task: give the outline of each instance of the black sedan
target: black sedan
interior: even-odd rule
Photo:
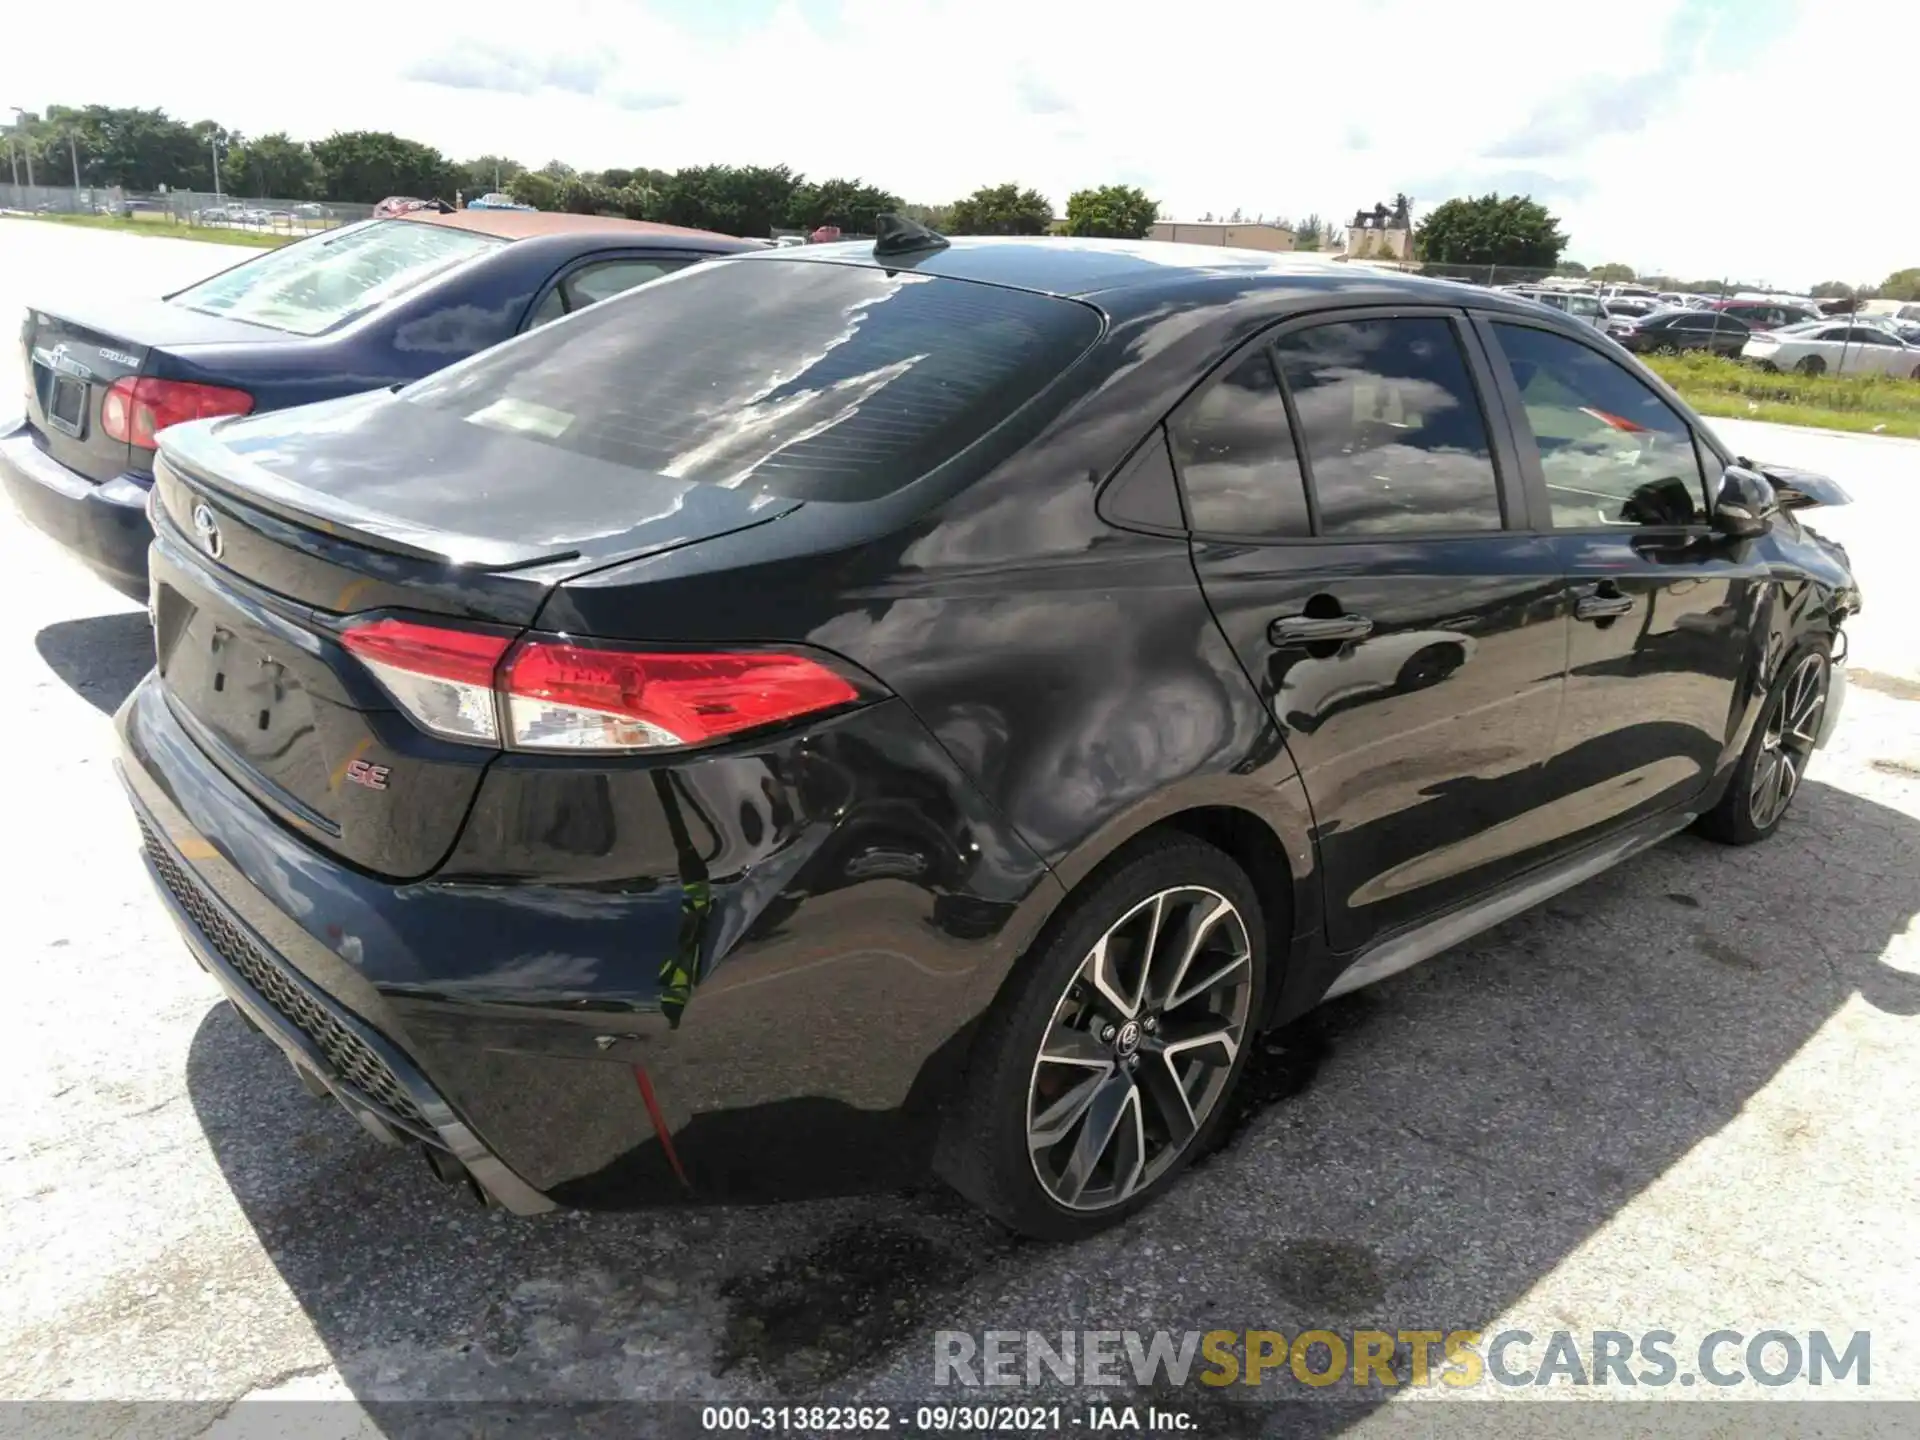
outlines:
[[[1612,329],[1613,336],[1625,349],[1638,354],[1701,351],[1737,359],[1753,330],[1745,321],[1717,310],[1668,310],[1649,315]]]
[[[953,240],[892,222],[879,242],[781,249],[694,267],[393,392],[170,430],[161,439],[152,570],[158,666],[117,715],[124,775],[156,881],[194,955],[314,1088],[331,1091],[376,1135],[423,1150],[435,1173],[515,1210],[886,1184],[925,1165],[1020,1231],[1065,1238],[1108,1224],[1164,1190],[1209,1140],[1260,1033],[1514,915],[1689,825],[1735,845],[1772,834],[1839,710],[1841,625],[1860,603],[1845,554],[1800,525],[1801,507],[1845,500],[1832,481],[1740,461],[1664,386],[1578,319],[1447,282],[1230,250],[1060,240]]]
[[[143,601],[147,596],[145,559],[150,533],[145,511],[158,432],[186,419],[272,410],[412,381],[514,334],[708,256],[756,248],[753,243],[703,232],[602,217],[467,210],[445,215],[423,212],[347,226],[260,255],[161,300],[51,299],[26,311],[19,336],[27,382],[23,414],[14,422],[0,416],[0,479],[23,514],[118,588]]]

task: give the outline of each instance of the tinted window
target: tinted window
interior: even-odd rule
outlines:
[[[1442,318],[1414,317],[1334,323],[1291,333],[1275,349],[1301,427],[1322,534],[1337,535],[1499,529],[1502,521],[1486,426],[1453,326]]]
[[[497,238],[442,225],[402,220],[382,220],[353,225],[273,251],[170,297],[176,304],[300,335],[315,335],[399,295],[448,268],[504,244]]]
[[[683,266],[689,262],[658,259],[622,259],[586,266],[570,275],[565,282],[568,300],[575,309],[604,300]]]
[[[887,493],[926,473],[993,429],[1075,361],[1100,334],[1100,318],[1083,304],[1033,293],[876,268],[769,258],[695,265],[504,344],[407,388],[407,398],[482,425],[638,470],[795,498],[855,500]]]
[[[1267,351],[1260,349],[1248,355],[1225,376],[1208,387],[1174,428],[1173,435],[1193,528],[1202,531],[1242,535],[1305,536],[1310,530],[1298,457],[1284,404]]]
[[[527,322],[527,328],[534,328],[560,318],[568,312],[560,288],[556,286],[545,295]]]
[[[1900,343],[1885,332],[1869,327],[1853,327],[1847,338],[1854,344],[1885,346],[1896,345]]]
[[[1570,339],[1533,328],[1498,323],[1497,330],[1539,450],[1554,525],[1558,528],[1590,528],[1601,525],[1666,525],[1703,523],[1706,517],[1701,473],[1689,427],[1651,388],[1611,359]]]

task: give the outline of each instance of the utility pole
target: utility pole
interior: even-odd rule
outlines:
[[[25,154],[28,188],[32,189],[35,185],[32,162],[32,149],[30,141],[24,138],[21,147]],[[20,131],[26,112],[20,107],[13,107],[13,112],[15,116],[15,128],[16,132]]]
[[[210,135],[209,140],[216,205],[220,204],[221,196],[219,165],[219,141],[217,135]]]
[[[77,157],[77,145],[73,131],[70,128],[68,133],[74,185],[76,191],[81,188],[81,183]]]

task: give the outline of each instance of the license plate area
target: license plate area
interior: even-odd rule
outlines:
[[[314,726],[313,704],[296,670],[305,657],[278,655],[281,646],[237,617],[223,617],[199,608],[170,586],[156,586],[157,647],[168,689],[201,725],[213,733],[240,758],[271,777],[284,769],[306,741],[310,750]]]
[[[85,437],[90,387],[86,381],[49,369],[44,390],[46,396],[45,413],[48,426],[77,439]]]

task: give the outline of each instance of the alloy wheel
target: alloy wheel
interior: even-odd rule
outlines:
[[[1247,1030],[1253,985],[1253,962],[1246,924],[1233,904],[1213,889],[1190,886],[1160,891],[1132,908],[1095,942],[1057,1003],[1035,1059],[1028,1089],[1027,1140],[1034,1171],[1050,1198],[1071,1210],[1098,1211],[1122,1204],[1164,1174],[1191,1144],[1221,1101]]]
[[[1749,815],[1756,829],[1765,830],[1777,822],[1789,804],[1815,747],[1827,692],[1825,661],[1819,654],[1806,655],[1788,679],[1769,718],[1753,770],[1749,793]]]

